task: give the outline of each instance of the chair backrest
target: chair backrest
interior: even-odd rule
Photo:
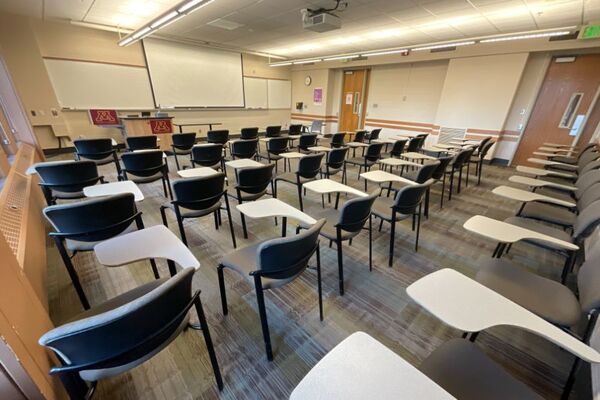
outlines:
[[[445,157],[441,157],[437,159],[439,163],[431,176],[432,179],[438,180],[442,178],[448,166],[452,160],[454,156],[447,156]]]
[[[303,150],[308,150],[308,147],[311,147],[316,145],[317,141],[317,135],[315,134],[304,134],[299,138],[299,142],[298,147]]]
[[[243,192],[253,194],[264,192],[270,184],[273,177],[273,170],[276,164],[269,164],[262,166],[250,167],[237,170],[237,181],[236,188]]]
[[[580,197],[577,201],[577,206],[580,211],[595,201],[600,199],[600,183],[594,183],[587,188]]]
[[[582,168],[586,166],[587,164],[596,160],[600,158],[600,153],[599,153],[595,151],[590,151],[581,155],[579,158],[577,162],[578,168]]]
[[[195,145],[192,149],[192,161],[196,164],[203,166],[213,166],[221,162],[223,158],[223,146],[219,143],[214,143],[210,144]]]
[[[289,139],[286,137],[272,137],[267,143],[267,148],[268,152],[275,154],[279,154],[284,152],[288,152],[289,148],[288,147]]]
[[[377,129],[373,129],[370,134],[370,140],[378,139],[381,131],[383,129],[379,128],[375,128]]]
[[[252,140],[236,140],[231,143],[231,154],[233,158],[241,158],[245,159],[252,158],[256,155],[258,147],[258,139]]]
[[[145,135],[143,136],[129,136],[126,138],[127,146],[130,151],[146,149],[158,149],[158,143],[157,139],[158,139],[156,135]]]
[[[57,191],[70,193],[82,191],[84,187],[93,185],[98,182],[101,178],[98,174],[97,164],[92,161],[65,161],[67,162],[45,165],[40,165],[35,168],[40,178],[40,185]]]
[[[136,207],[133,193],[123,193],[115,195],[88,199],[77,202],[46,207],[42,212],[60,237],[86,242],[92,242],[109,239],[123,232],[139,214]]]
[[[429,135],[430,134],[419,134],[415,137],[419,139],[418,146],[418,150],[422,150],[421,149],[424,145],[426,140]]]
[[[431,179],[434,173],[437,170],[441,163],[440,161],[431,161],[433,162],[426,163],[421,166],[418,171],[415,178],[415,182],[422,184]]]
[[[207,132],[207,142],[210,143],[217,143],[223,145],[225,145],[229,139],[229,131],[227,130],[213,130]]]
[[[267,126],[266,129],[266,137],[276,137],[280,136],[281,132],[281,126]]]
[[[171,136],[172,137],[173,147],[183,150],[187,150],[191,149],[194,145],[196,140],[196,135],[195,131],[190,133],[178,133]]]
[[[195,268],[185,268],[170,278],[161,280],[160,285],[149,292],[119,307],[72,322],[67,323],[48,332],[39,339],[39,343],[55,351],[67,366],[72,367],[74,371],[101,369],[123,366],[141,358],[153,351],[172,336],[186,320],[186,316],[192,305],[192,280]]]
[[[341,132],[343,133],[334,133],[331,138],[330,142],[330,146],[333,147],[340,147],[344,146],[344,141],[345,133]]]
[[[324,155],[323,153],[317,153],[304,156],[299,160],[298,165],[297,174],[304,178],[310,179],[315,177],[319,174],[322,160]]]
[[[268,240],[258,246],[256,258],[256,264],[258,269],[249,274],[271,279],[289,279],[297,276],[307,268],[309,260],[317,249],[319,244],[319,234],[326,221],[324,218],[316,222],[312,227],[293,236]]]
[[[590,235],[595,228],[600,224],[600,200],[596,200],[590,204],[578,214],[575,222],[573,226],[573,237],[579,239],[585,238]]]
[[[313,133],[322,133],[323,122],[318,120],[313,120],[311,123],[310,132]]]
[[[365,152],[365,159],[369,161],[376,161],[380,159],[381,157],[381,152],[384,145],[383,143],[370,143]]]
[[[485,143],[480,144],[479,151],[479,157],[482,161],[486,156],[489,151],[494,144],[494,142],[490,140],[492,139],[490,138],[486,138],[482,141],[485,141]]]
[[[588,172],[588,171],[600,169],[600,160],[596,160],[588,163],[579,171],[579,174],[582,175]]]
[[[242,128],[240,138],[246,140],[253,139],[257,139],[258,137],[259,128],[257,127],[250,127],[248,128]]]
[[[575,184],[577,188],[575,192],[576,197],[579,198],[586,190],[589,187],[593,184],[600,182],[600,170],[593,170],[587,172],[584,174],[579,176]]]
[[[372,206],[378,196],[378,192],[376,192],[366,196],[353,198],[345,202],[340,210],[338,223],[336,223],[336,227],[339,227],[343,230],[349,232],[356,232],[362,229],[362,228],[368,220]]]
[[[401,187],[396,194],[393,206],[396,212],[407,215],[415,213],[421,203],[429,185],[425,184],[416,184],[414,185],[409,185]]]
[[[589,258],[586,255],[586,260],[580,267],[577,274],[577,277],[579,300],[582,310],[587,313],[600,309],[600,268],[597,267],[600,263],[600,253],[595,251],[596,254]],[[592,247],[599,247],[598,242]]]
[[[365,136],[367,132],[367,131],[364,130],[360,130],[355,132],[355,135],[353,139],[353,142],[361,143],[364,142]]]
[[[474,150],[475,149],[471,147],[467,147],[459,152],[459,153],[455,155],[454,159],[453,166],[458,167],[460,167],[469,161],[472,154]]]
[[[93,139],[77,139],[73,141],[74,146],[76,150],[78,156],[93,160],[100,160],[106,158],[114,152],[111,138],[95,138]]]
[[[124,170],[128,173],[139,176],[150,176],[155,174],[164,169],[165,165],[163,159],[163,152],[159,150],[155,150],[151,151],[136,152],[124,153],[122,156],[122,161],[124,166]]]
[[[391,156],[398,157],[402,154],[404,149],[407,142],[407,140],[396,140],[393,145],[391,152]]]
[[[195,210],[202,210],[207,209],[219,202],[224,192],[225,178],[225,173],[218,173],[213,175],[202,177],[184,179],[180,179],[173,182],[173,189],[175,196],[173,203],[185,208]]]
[[[337,148],[331,149],[328,153],[326,161],[327,166],[332,169],[338,169],[342,167],[346,158],[349,148],[347,147]]]
[[[409,140],[407,148],[407,152],[417,152],[419,149],[421,138],[417,137],[414,137],[410,139]]]
[[[300,135],[302,130],[302,125],[300,124],[290,124],[289,129],[289,135]]]

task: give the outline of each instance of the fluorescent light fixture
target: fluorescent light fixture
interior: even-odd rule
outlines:
[[[190,13],[210,3],[215,0],[192,0],[188,2],[179,7],[177,11],[181,13],[188,12]]]
[[[133,37],[129,36],[120,41],[118,43],[119,46],[126,46],[132,42],[134,40]]]
[[[152,30],[150,26],[147,26],[133,33],[131,37],[134,39],[137,39],[148,33]]]
[[[556,32],[549,32],[528,34],[513,36],[509,36],[493,38],[480,40],[481,43],[486,43],[507,41],[538,38],[548,37],[561,36],[566,35],[572,33],[569,31],[558,31]]]
[[[294,61],[293,64],[296,65],[305,64],[321,62],[323,60],[321,59],[311,59],[309,60],[304,60]]]
[[[371,53],[366,53],[360,54],[363,56],[367,57],[374,56],[387,55],[403,53],[406,53],[410,50],[406,49],[398,49],[394,50],[390,50],[377,52]]]
[[[452,47],[456,47],[470,45],[477,43],[474,41],[463,41],[465,42],[461,42],[447,43],[441,44],[428,46],[413,48],[410,50],[415,51],[422,51],[427,50],[440,49]]]
[[[175,22],[181,19],[187,15],[185,14],[179,14],[179,16],[169,21],[163,25],[158,28],[161,29],[165,28]]]
[[[175,10],[172,11],[166,14],[150,24],[150,28],[154,29],[160,26],[179,15],[179,13]]]
[[[287,66],[292,65],[292,64],[291,60],[290,62],[285,62],[270,64],[268,65],[271,67]]]
[[[357,54],[355,54],[353,55],[334,56],[332,57],[324,58],[323,61],[330,61],[348,59],[352,59],[357,58],[361,55]]]

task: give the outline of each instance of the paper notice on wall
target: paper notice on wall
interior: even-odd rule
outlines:
[[[582,124],[585,117],[585,115],[581,114],[582,115],[577,115],[574,121],[570,131],[569,134],[571,136],[577,136],[581,127]]]
[[[322,105],[323,95],[323,89],[321,88],[314,88],[313,95],[313,101],[315,106],[319,106]]]
[[[353,103],[353,93],[349,92],[351,93],[346,93],[345,100],[345,104],[348,105],[352,105]]]

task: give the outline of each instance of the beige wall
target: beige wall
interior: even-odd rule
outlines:
[[[53,132],[66,130],[74,138],[81,136],[96,137],[110,136],[121,143],[122,139],[119,129],[99,128],[91,125],[85,111],[61,110],[52,87],[43,62],[43,57],[50,57],[145,66],[144,54],[140,43],[123,48],[117,45],[118,33],[78,27],[56,22],[50,22],[7,14],[0,14],[0,50],[10,72],[16,88],[42,148],[57,148],[57,141]],[[260,110],[228,109],[224,110],[213,109],[209,110],[187,110],[175,111],[168,113],[175,117],[175,122],[223,122],[222,128],[235,132],[246,126],[257,126],[263,128],[268,125],[280,124],[286,127],[290,121],[290,110]],[[268,59],[253,55],[243,54],[243,70],[245,76],[279,79],[291,79],[291,71],[289,67],[272,68],[268,66]],[[58,116],[52,116],[52,110],[58,111]],[[203,136],[207,130],[203,127],[200,132]],[[32,109],[37,113],[36,118],[31,115]]]

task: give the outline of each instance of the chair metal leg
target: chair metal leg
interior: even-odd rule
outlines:
[[[443,207],[445,187],[446,180],[446,176],[445,171],[442,175],[442,184],[440,205],[440,209],[444,208]]]
[[[372,271],[372,214],[370,214],[369,217],[369,225],[368,229],[369,233],[369,271]]]
[[[168,174],[168,170],[166,170],[164,175],[165,177],[170,199],[173,200],[173,195],[171,186],[170,181]]]
[[[267,359],[272,362],[273,356],[268,323],[264,298],[264,295],[260,276],[256,275],[254,277],[257,300],[263,335],[263,338],[267,355]]]
[[[478,178],[477,185],[480,185],[481,181],[482,170],[483,164],[483,160],[480,160],[479,165],[478,163],[477,178]]]
[[[174,156],[176,164],[177,170],[180,170],[180,166],[178,160],[178,158],[176,152],[174,152]]]
[[[213,371],[220,392],[223,388],[223,382],[221,374],[213,344],[210,334],[209,329],[203,309],[201,301],[198,293],[196,296],[194,303],[200,324],[211,363]]]
[[[396,216],[396,212],[392,210],[392,217],[390,222],[391,226],[390,238],[389,253],[389,259],[388,263],[389,267],[392,267],[393,262],[394,250],[395,234]]]
[[[417,215],[417,221],[416,234],[415,247],[415,251],[418,252],[418,247],[420,230],[421,220],[422,209],[422,205],[419,205],[419,209]]]
[[[320,320],[323,321],[323,311],[322,292],[321,271],[320,250],[320,246],[321,245],[317,244],[316,255],[316,260],[317,278],[318,294],[319,310]]]
[[[83,379],[81,379],[78,372],[63,372],[58,374],[62,384],[69,398],[73,400],[82,400],[90,398],[95,388],[96,384],[94,381],[91,388]]]
[[[453,165],[452,170],[450,176],[449,192],[448,196],[448,200],[450,201],[452,196],[454,180],[454,177],[455,169]]]
[[[458,193],[460,193],[461,189],[462,177],[463,169],[463,165],[461,165],[459,169],[458,181],[457,192]]]
[[[302,192],[302,184],[298,183],[297,185],[300,210],[303,211],[303,207]]]
[[[226,289],[224,279],[224,266],[220,264],[217,267],[218,276],[220,293],[222,309],[224,315],[228,315],[228,307],[227,302]]]
[[[225,200],[226,209],[227,217],[228,218],[232,241],[234,249],[237,247],[236,242],[235,233],[234,229],[233,224],[230,207],[228,197],[226,191],[223,196]]]
[[[425,196],[425,203],[424,216],[425,216],[427,220],[429,216],[429,210],[430,192],[430,186],[429,186],[426,191]]]
[[[183,223],[183,219],[179,210],[178,206],[175,206],[175,212],[178,225],[182,242],[187,246],[188,245]]]
[[[85,310],[90,309],[90,305],[86,296],[84,292],[77,273],[69,255],[68,255],[63,242],[59,237],[54,237],[54,240],[69,275],[73,284],[77,294]]]
[[[337,232],[336,247],[337,245],[338,268],[339,291],[341,296],[345,295],[344,294],[344,286],[343,263],[343,255],[341,235],[341,228],[336,228]]]

